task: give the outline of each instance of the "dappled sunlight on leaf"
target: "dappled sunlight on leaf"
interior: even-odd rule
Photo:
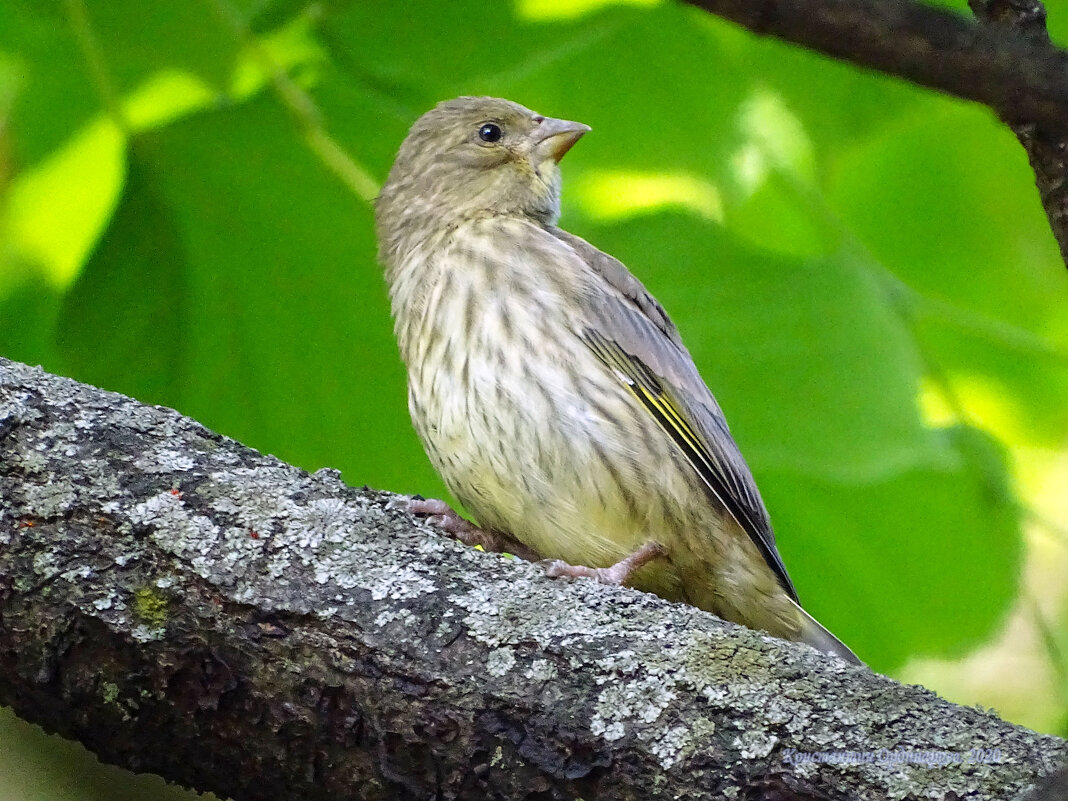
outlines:
[[[1,232],[4,240],[26,259],[39,265],[50,284],[58,289],[68,286],[74,278],[104,227],[118,199],[125,167],[124,140],[117,126],[101,115],[84,127],[49,157],[30,170],[19,173],[10,184]]]
[[[1068,485],[1068,450],[1044,447],[1018,447],[1013,450],[1017,457],[1016,471],[1021,492],[1050,531],[1064,546],[1068,548],[1068,492],[1063,491]]]
[[[805,258],[825,258],[833,256],[839,237],[828,225],[820,205],[810,200],[808,193],[799,192],[797,183],[781,170],[767,172],[753,193],[741,201],[729,206],[727,210],[727,226],[735,233],[762,249],[785,256]]]
[[[731,161],[732,171],[739,186],[746,195],[750,195],[758,189],[771,170],[781,170],[800,182],[809,183],[815,181],[816,161],[813,145],[800,120],[788,107],[781,95],[767,88],[757,88],[743,103],[738,113],[738,126],[744,136],[744,141]]]
[[[780,94],[766,87],[758,87],[749,93],[737,110],[736,125],[740,138],[728,161],[730,192],[728,208],[729,225],[733,230],[764,248],[792,256],[815,257],[830,253],[837,239],[828,231],[821,199],[815,186],[817,169],[814,146],[801,121],[791,110]]]
[[[204,82],[192,74],[173,70],[165,70],[151,76],[140,86],[129,94],[123,101],[124,115],[133,132],[142,131],[169,123],[185,115],[206,107],[216,100],[217,94]]]
[[[313,36],[313,20],[307,15],[302,15],[276,29],[257,38],[255,46],[242,48],[230,84],[230,94],[234,100],[247,99],[263,89],[271,80],[270,71],[277,70],[290,75],[298,68],[296,75],[303,86],[311,85],[317,82],[316,67],[323,64],[327,58],[326,50]]]
[[[1068,620],[1068,588],[1062,578],[1068,574],[1068,500],[1068,456],[1065,451],[1033,446],[1034,431],[1021,424],[1025,417],[1020,398],[982,374],[958,372],[945,377],[953,397],[947,397],[946,386],[926,378],[919,396],[926,420],[932,424],[946,423],[966,414],[969,422],[995,437],[1006,446],[1012,473],[1012,490],[1025,510],[1024,553],[1020,591],[996,636],[959,659],[912,658],[898,673],[902,680],[935,688],[948,699],[965,705],[977,698],[1007,719],[1039,730],[1063,733],[1068,693],[1063,661],[1065,624]],[[981,469],[984,458],[978,457],[975,465]]]
[[[662,0],[516,0],[515,7],[517,18],[534,21],[570,20],[594,13],[610,6],[626,5],[642,7],[651,7],[664,1]]]
[[[936,688],[946,699],[963,704],[974,703],[977,698],[1006,719],[1042,731],[1064,732],[1068,688],[1057,664],[1060,654],[1050,655],[1043,631],[1063,632],[1068,611],[1068,593],[1063,578],[1068,572],[1068,540],[1052,534],[1039,523],[1026,526],[1026,557],[1022,573],[1021,592],[995,637],[960,659],[915,658],[897,672],[901,680]],[[1062,459],[1060,475],[1055,478],[1063,486],[1068,480],[1068,459]],[[1059,644],[1062,653],[1068,641]]]
[[[953,371],[947,379],[970,424],[996,437],[1008,445],[1033,444],[1033,431],[1023,423],[1022,411],[1016,395],[987,376],[976,373]],[[931,401],[921,392],[921,404]],[[938,411],[936,406],[929,411]],[[930,407],[924,407],[926,413]],[[954,414],[951,407],[949,413]]]
[[[568,186],[568,198],[576,201],[584,214],[592,219],[604,221],[624,218],[665,208],[685,209],[711,221],[721,222],[723,218],[723,201],[719,190],[714,183],[689,174],[649,173],[629,171],[590,170]]]
[[[126,141],[118,126],[102,112],[39,164],[18,174],[9,186],[0,229],[5,242],[25,261],[32,262],[53,288],[63,290],[77,277],[116,205],[124,181]],[[164,69],[152,74],[121,99],[122,120],[133,134],[169,124],[189,114],[208,108],[220,98],[217,91],[195,74],[175,69]],[[275,66],[283,70],[322,61],[324,51],[310,36],[310,21],[301,17],[262,37],[262,44]],[[247,99],[262,90],[269,79],[260,62],[246,52],[234,69],[234,99]],[[0,285],[16,284],[18,276],[5,276]],[[0,270],[10,270],[18,260],[6,259]]]
[[[54,288],[63,290],[73,282],[107,223],[120,195],[126,167],[125,138],[117,125],[101,113],[42,162],[18,174],[9,187],[3,223],[3,238],[24,259],[33,262]],[[191,74],[175,70],[162,70],[149,78],[121,101],[124,121],[136,132],[165,124],[207,106],[216,96],[202,80]]]
[[[958,417],[952,405],[946,397],[943,387],[929,377],[925,375],[921,380],[918,395],[918,404],[925,424],[933,428],[942,428],[958,422]]]

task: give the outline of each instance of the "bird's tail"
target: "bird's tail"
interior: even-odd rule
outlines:
[[[823,626],[811,615],[798,605],[797,608],[802,618],[802,626],[800,640],[823,652],[833,654],[850,663],[860,665],[864,664],[849,648]]]

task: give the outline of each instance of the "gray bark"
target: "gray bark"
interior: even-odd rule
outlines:
[[[311,475],[242,446],[179,415],[0,358],[0,702],[49,730],[79,740],[107,761],[236,799],[540,799],[976,799],[1013,798],[1068,757],[1068,743],[1003,722],[988,711],[951,705],[923,688],[908,686],[810,650],[725,623],[704,612],[626,589],[544,578],[538,566],[462,547],[401,512],[387,493],[348,488],[332,470]],[[868,761],[806,762],[790,756],[821,752],[928,752],[928,761],[966,756],[977,748],[993,760],[946,764]]]

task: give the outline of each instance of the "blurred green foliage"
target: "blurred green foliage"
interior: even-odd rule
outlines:
[[[770,505],[784,558],[808,607],[877,670],[892,673],[915,656],[961,657],[995,636],[1018,595],[1023,554],[1021,526],[1032,500],[1019,480],[1020,460],[1040,452],[1043,465],[1062,457],[1068,437],[1068,282],[1017,141],[986,111],[747,33],[696,10],[660,2],[307,2],[303,0],[197,0],[168,4],[110,0],[6,0],[0,17],[0,354],[178,410],[229,436],[309,469],[338,466],[350,482],[434,496],[445,492],[411,433],[365,186],[383,180],[410,122],[436,102],[460,94],[495,94],[594,128],[565,161],[564,225],[627,262],[671,312],[728,417]],[[1068,26],[1068,9],[1050,3],[1055,38]],[[1068,645],[1062,620],[1053,625],[1051,652]]]

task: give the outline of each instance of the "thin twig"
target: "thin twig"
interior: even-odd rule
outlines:
[[[103,54],[103,48],[92,26],[84,0],[64,0],[63,4],[68,21],[77,41],[102,103],[108,114],[124,136],[128,135],[131,129],[123,108],[120,93],[112,78]]]
[[[368,203],[373,202],[380,188],[378,183],[364,167],[358,163],[326,129],[321,111],[310,96],[279,66],[257,38],[252,35],[239,11],[227,0],[211,0],[217,15],[229,25],[269,79],[274,92],[300,128],[309,147],[320,161],[355,194]]]

